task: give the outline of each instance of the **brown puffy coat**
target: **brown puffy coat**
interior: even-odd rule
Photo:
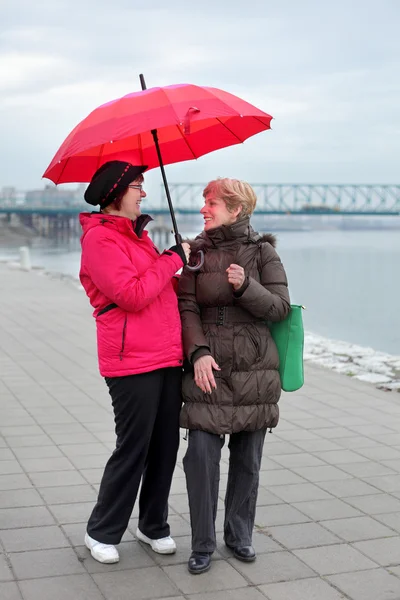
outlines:
[[[183,394],[184,404],[181,414],[181,426],[190,429],[198,429],[218,434],[228,434],[241,431],[253,431],[267,427],[276,427],[279,417],[278,402],[281,392],[277,349],[265,321],[280,321],[286,317],[290,309],[286,275],[282,263],[274,249],[275,239],[272,235],[261,236],[252,229],[247,217],[229,226],[224,226],[202,233],[191,244],[193,252],[201,248],[205,253],[205,262],[200,271],[192,272],[184,269],[179,285],[179,306],[181,315],[184,351],[188,360],[183,379]],[[210,396],[202,392],[194,382],[192,361],[205,354],[211,354],[222,370],[214,371],[217,387]],[[245,268],[246,280],[239,292],[234,292],[232,285],[228,282],[226,270],[232,262]]]

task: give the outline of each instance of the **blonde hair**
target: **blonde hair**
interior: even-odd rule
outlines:
[[[204,199],[209,193],[214,193],[216,197],[224,201],[229,212],[232,212],[240,206],[242,207],[239,217],[250,216],[254,211],[257,201],[257,197],[252,187],[247,182],[235,179],[227,178],[219,178],[209,182],[203,192]]]

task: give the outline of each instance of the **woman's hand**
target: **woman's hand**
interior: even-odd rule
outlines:
[[[228,281],[232,284],[234,289],[237,290],[241,288],[245,281],[245,274],[244,269],[240,266],[236,264],[231,264],[226,271],[228,274]]]
[[[209,355],[205,355],[197,359],[194,364],[194,380],[197,386],[205,393],[212,393],[212,388],[216,389],[216,384],[213,373],[213,369],[220,370],[219,366],[218,366],[213,357]]]
[[[183,242],[181,245],[183,250],[185,254],[187,263],[189,263],[189,261],[191,250],[190,246],[187,242]]]

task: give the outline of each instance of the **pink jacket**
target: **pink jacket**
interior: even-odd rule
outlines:
[[[97,213],[81,213],[80,220],[83,231],[81,239],[82,250],[80,279],[94,309],[93,315],[96,320],[99,369],[102,376],[107,377],[123,376],[147,372],[160,368],[181,366],[183,361],[181,335],[181,325],[176,295],[171,279],[184,263],[177,253],[167,251],[160,255],[144,228],[150,218],[143,214],[134,225],[129,218]]]

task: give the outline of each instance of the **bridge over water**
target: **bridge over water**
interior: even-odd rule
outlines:
[[[400,185],[386,184],[366,185],[340,184],[252,184],[258,198],[256,213],[283,215],[287,214],[352,215],[400,215]],[[73,216],[88,208],[84,202],[67,203],[64,199],[58,203],[55,199],[50,205],[44,194],[43,201],[38,200],[35,204],[6,205],[0,198],[0,214],[17,215],[48,215],[61,214]],[[202,204],[202,192],[204,184],[171,183],[170,188],[172,200],[178,213],[185,214],[197,214]],[[164,188],[161,186],[160,197],[146,202],[146,209],[154,215],[168,215],[168,210]],[[57,198],[56,189],[51,198]]]

